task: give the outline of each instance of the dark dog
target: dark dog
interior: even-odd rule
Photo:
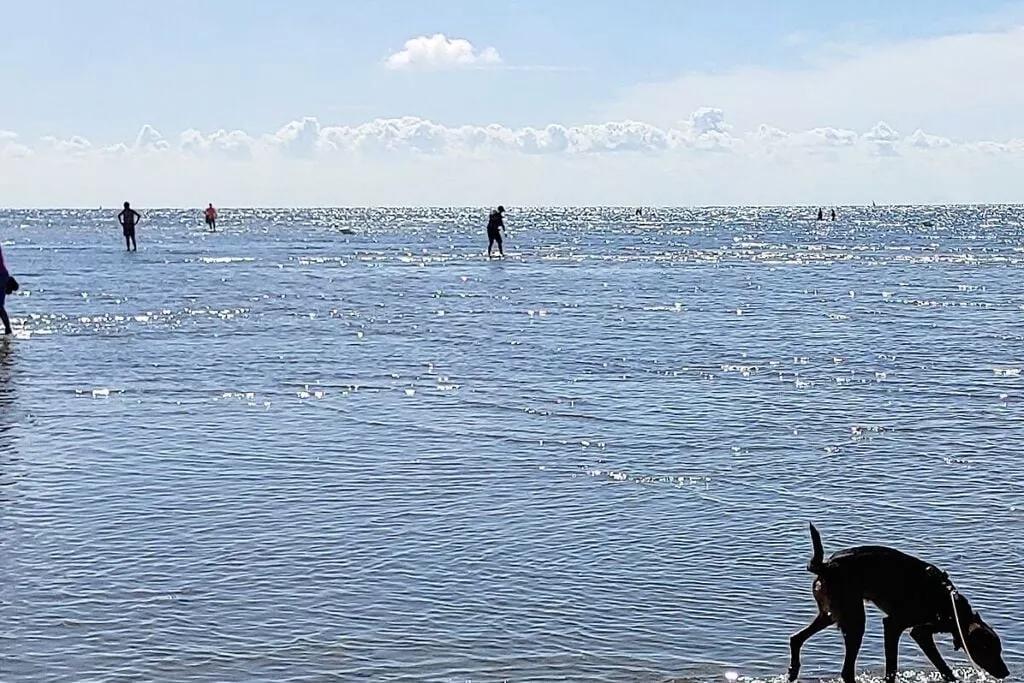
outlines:
[[[800,649],[808,639],[834,623],[844,635],[845,658],[841,676],[845,683],[855,683],[855,667],[865,628],[865,601],[873,602],[884,614],[885,681],[892,683],[896,677],[899,639],[906,629],[924,653],[947,681],[955,681],[956,677],[936,648],[933,636],[938,633],[952,633],[955,649],[963,648],[974,663],[996,678],[1002,679],[1010,675],[1001,655],[1000,638],[956,589],[946,574],[932,565],[891,548],[879,546],[862,546],[839,551],[825,561],[823,548],[818,530],[811,523],[810,530],[814,553],[806,569],[817,576],[812,587],[819,612],[813,622],[790,639],[791,657],[789,680],[794,682],[800,670]]]

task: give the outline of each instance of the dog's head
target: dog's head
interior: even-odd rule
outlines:
[[[1009,671],[1001,655],[1001,641],[994,629],[983,620],[978,612],[971,610],[970,620],[962,625],[967,652],[974,663],[991,675],[999,679],[1003,679],[1009,676]],[[955,646],[959,649],[965,644],[960,641],[959,634],[954,634]]]

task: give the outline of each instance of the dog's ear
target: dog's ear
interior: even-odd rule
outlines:
[[[980,629],[984,629],[986,625],[982,621],[980,613],[972,610],[970,616],[970,620],[966,623],[964,631],[964,638],[971,639],[974,633]],[[960,649],[956,643],[960,640],[957,634],[954,638],[955,649]]]

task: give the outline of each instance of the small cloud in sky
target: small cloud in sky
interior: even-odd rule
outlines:
[[[389,56],[385,63],[385,67],[392,70],[439,70],[491,66],[502,64],[501,56],[495,48],[489,46],[479,50],[469,41],[459,38],[448,38],[444,34],[438,33],[432,36],[419,36],[406,41],[402,50]]]

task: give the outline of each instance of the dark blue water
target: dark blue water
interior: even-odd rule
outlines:
[[[206,234],[198,212],[144,212],[137,254],[126,254],[110,212],[9,212],[0,214],[5,257],[23,289],[7,301],[18,334],[0,347],[0,680],[7,681],[606,681],[725,680],[725,675],[778,680],[787,667],[789,635],[814,617],[806,522],[816,521],[829,552],[861,542],[891,544],[941,565],[1002,636],[1011,670],[1024,665],[1024,482],[1020,465],[1024,435],[1024,211],[998,207],[843,209],[836,223],[810,221],[811,209],[655,210],[639,222],[624,210],[512,210],[505,262],[484,259],[483,212],[465,210],[223,211],[218,234]],[[804,679],[835,678],[841,666],[841,637],[830,630],[806,645]],[[872,609],[860,666],[876,677],[882,664],[880,617]],[[905,637],[901,665],[921,682],[934,671]],[[949,661],[967,675],[967,662],[946,637],[938,643]]]

